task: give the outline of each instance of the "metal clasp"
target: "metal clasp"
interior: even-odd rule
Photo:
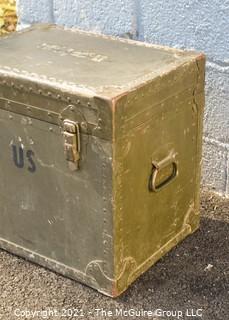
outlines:
[[[64,142],[64,147],[66,158],[68,162],[70,170],[74,171],[79,169],[80,153],[80,135],[79,124],[70,120],[64,120],[63,124],[64,136],[65,141]]]

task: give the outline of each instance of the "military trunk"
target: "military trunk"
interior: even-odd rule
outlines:
[[[79,31],[73,31],[50,25],[39,25],[0,40],[0,143],[1,149],[0,166],[0,247],[86,284],[112,297],[119,295],[140,275],[180,241],[199,227],[199,189],[201,154],[202,123],[204,100],[204,55],[97,35]]]

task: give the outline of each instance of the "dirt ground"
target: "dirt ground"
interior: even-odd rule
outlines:
[[[202,218],[200,229],[194,234],[186,239],[137,280],[121,298],[113,300],[98,293],[87,287],[58,275],[10,254],[0,250],[0,319],[6,320],[23,319],[107,319],[186,319],[225,320],[229,319],[229,201],[203,191],[201,204]],[[120,309],[124,310],[147,311],[157,311],[157,316],[144,316],[138,317],[138,314],[125,316],[114,316]],[[82,317],[66,317],[67,313],[65,310],[70,310],[70,314],[72,309],[83,309]],[[26,312],[41,312],[27,317]],[[55,310],[62,313],[62,318],[60,315],[54,314]],[[102,309],[106,315],[95,309]],[[114,312],[110,317],[108,311]],[[161,316],[163,310],[165,316]],[[169,315],[173,312],[173,317]]]

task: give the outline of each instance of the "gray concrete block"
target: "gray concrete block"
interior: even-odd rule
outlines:
[[[206,71],[206,104],[204,120],[204,128],[205,134],[208,138],[218,140],[219,142],[228,143],[229,145],[229,67],[223,67],[212,63],[208,63]]]
[[[208,56],[217,60],[228,60],[229,46],[228,28],[229,6],[229,1],[190,0],[182,1],[169,0],[165,1],[157,0],[140,0],[139,13],[139,28],[140,38],[151,42],[156,43],[183,48],[194,48],[206,52]]]
[[[114,1],[108,0],[93,0],[95,1],[86,0],[82,1],[78,0],[70,0],[66,1],[58,0],[54,0],[54,19],[57,24],[65,25],[71,27],[78,27],[87,30],[108,34],[121,35],[125,33],[130,33],[134,32],[133,13],[132,0],[118,0]]]
[[[204,141],[203,152],[202,175],[202,184],[218,192],[223,195],[226,195],[227,190],[228,178],[228,168],[227,166],[229,150],[229,145],[219,145],[216,141],[212,141],[205,137]]]
[[[49,22],[53,22],[53,4],[51,0],[17,0],[17,11],[19,19],[19,24],[26,25],[32,23]]]

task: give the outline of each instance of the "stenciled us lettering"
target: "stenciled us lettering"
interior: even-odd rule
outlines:
[[[13,159],[14,163],[17,168],[25,168],[27,165],[27,170],[32,173],[33,173],[36,171],[36,167],[34,159],[33,160],[34,156],[35,156],[33,151],[29,149],[30,150],[26,150],[21,146],[12,145],[12,151]]]

